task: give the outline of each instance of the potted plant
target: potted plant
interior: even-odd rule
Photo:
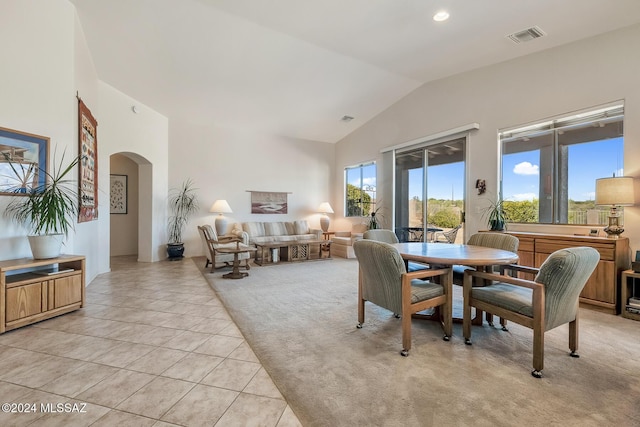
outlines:
[[[180,188],[170,190],[169,205],[171,212],[168,226],[169,240],[167,246],[167,252],[170,260],[178,260],[183,258],[184,248],[184,244],[182,241],[182,234],[189,219],[199,208],[198,198],[192,181],[189,179],[184,181]]]
[[[63,166],[65,154],[63,153],[59,165],[55,166],[55,154],[53,169],[51,173],[40,168],[40,172],[46,175],[45,183],[31,188],[17,188],[15,198],[7,205],[4,214],[20,224],[29,228],[31,233],[28,237],[34,259],[46,259],[59,257],[64,237],[68,236],[69,230],[74,228],[73,218],[77,213],[78,188],[74,181],[66,177],[79,162],[80,156],[74,158],[67,166]]]
[[[490,205],[486,208],[485,213],[487,220],[487,224],[491,231],[501,231],[505,230],[506,226],[507,219],[506,215],[504,211],[504,203],[503,198],[499,197],[495,200],[490,200]]]
[[[378,229],[380,225],[378,221],[379,221],[380,218],[383,218],[381,213],[377,213],[380,211],[381,207],[378,207],[371,212],[368,227],[370,229]]]

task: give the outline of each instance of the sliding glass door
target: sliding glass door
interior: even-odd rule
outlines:
[[[446,241],[443,234],[461,225],[463,220],[464,200],[465,165],[464,155],[466,137],[453,140],[395,152],[395,232],[401,242],[414,241],[431,241],[435,239]],[[459,243],[463,241],[463,230],[459,228],[456,239]]]

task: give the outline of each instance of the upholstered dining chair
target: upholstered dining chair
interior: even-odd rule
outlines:
[[[218,236],[214,228],[207,224],[202,226],[197,227],[199,231],[207,257],[205,268],[211,265],[211,273],[217,268],[222,268],[226,266],[231,266],[234,260],[234,254],[228,253],[222,253],[217,250],[222,247],[248,247],[244,241],[240,238],[235,236]],[[244,268],[250,269],[249,261],[250,259],[250,254],[248,251],[237,254],[239,260],[244,262]]]
[[[464,274],[464,308],[463,331],[465,343],[471,345],[471,307],[491,313],[529,328],[533,330],[533,368],[532,375],[538,379],[542,376],[544,353],[544,332],[569,322],[569,345],[571,357],[578,357],[578,301],[579,295],[599,261],[599,254],[597,250],[587,247],[576,247],[559,250],[553,253],[544,261],[533,281],[499,274],[467,270]],[[483,287],[472,287],[474,277],[494,281]],[[533,268],[528,267],[512,266],[516,270],[523,269],[529,273]]]
[[[354,243],[354,250],[359,263],[358,304],[358,328],[362,327],[365,317],[365,302],[367,301],[389,310],[396,315],[400,314],[402,321],[402,346],[401,355],[408,356],[411,345],[411,323],[413,314],[431,308],[438,308],[438,312],[444,332],[443,340],[448,341],[452,331],[452,314],[451,309],[452,299],[451,268],[421,270],[407,273],[404,262],[397,249],[389,244],[372,240],[364,239]]]
[[[395,233],[391,230],[385,229],[372,229],[364,232],[363,239],[373,240],[388,243],[390,244],[399,243],[399,240]]]

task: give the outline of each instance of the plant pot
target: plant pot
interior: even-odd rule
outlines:
[[[504,231],[505,229],[505,222],[500,220],[491,220],[490,223],[490,230],[493,231]]]
[[[169,260],[178,260],[183,258],[184,248],[184,244],[182,243],[170,243],[168,244],[167,245],[167,252]]]
[[[58,257],[61,252],[61,248],[64,238],[64,234],[51,234],[47,235],[38,235],[28,236],[28,238],[32,253],[34,259],[49,259]]]

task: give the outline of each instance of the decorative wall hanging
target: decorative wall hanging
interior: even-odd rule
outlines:
[[[85,222],[94,220],[98,218],[98,173],[97,140],[97,122],[89,110],[80,98],[78,98],[79,104],[79,128],[78,132],[79,138],[79,152],[82,156],[79,169],[79,211],[78,222]]]
[[[128,198],[127,190],[128,192],[127,181],[127,175],[110,174],[110,214],[127,214],[128,203],[127,196]]]
[[[49,138],[0,127],[0,195],[8,195],[25,194],[30,190],[42,186],[45,182],[48,170]]]
[[[272,192],[252,191],[248,190],[251,194],[251,213],[256,214],[287,214],[287,195],[290,193],[284,192]]]

